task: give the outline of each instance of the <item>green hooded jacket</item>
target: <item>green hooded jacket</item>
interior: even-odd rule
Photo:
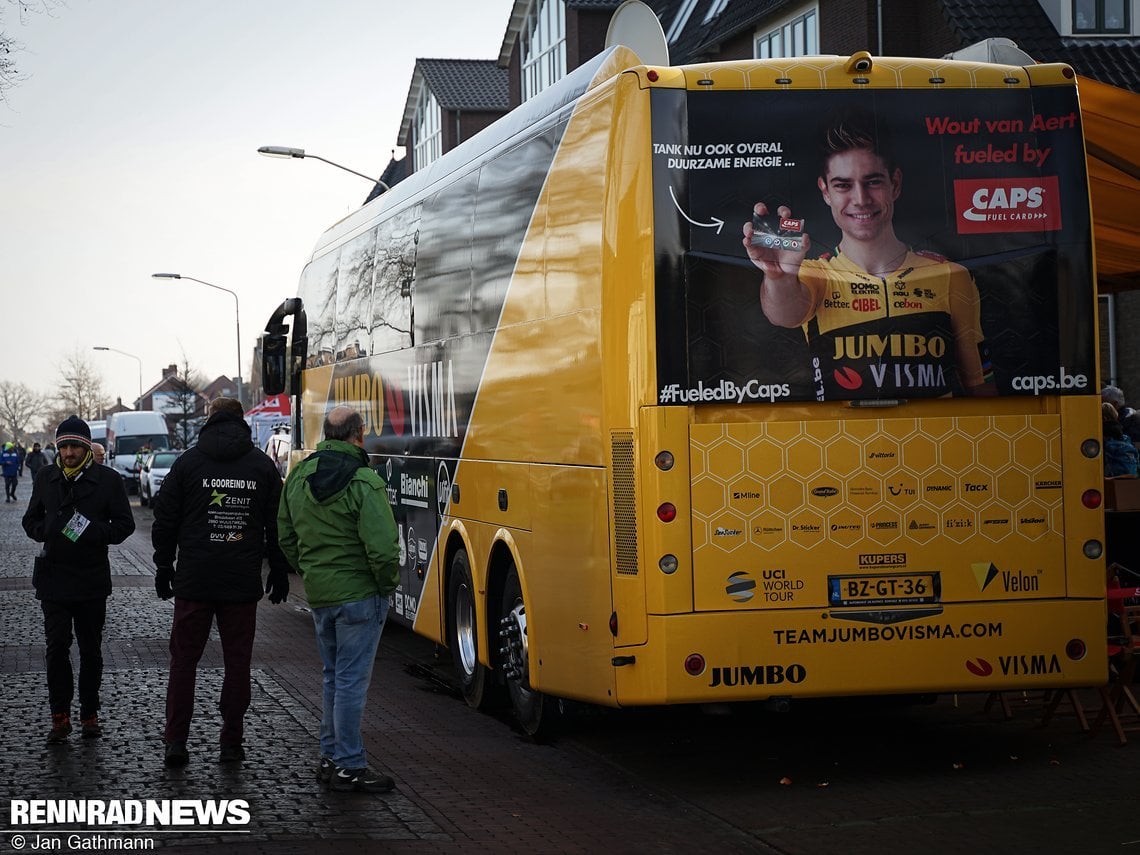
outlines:
[[[284,486],[278,513],[278,534],[281,548],[290,565],[301,575],[310,608],[319,608],[359,601],[378,594],[388,596],[399,584],[399,547],[397,530],[383,479],[368,466],[367,454],[357,446],[341,440],[327,440],[317,445],[317,450],[292,470]]]

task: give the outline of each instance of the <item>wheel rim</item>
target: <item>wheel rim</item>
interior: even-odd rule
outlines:
[[[477,666],[475,618],[474,609],[474,602],[470,587],[466,584],[460,584],[456,592],[455,605],[456,613],[455,617],[456,641],[460,664],[465,674],[469,676],[474,674]]]

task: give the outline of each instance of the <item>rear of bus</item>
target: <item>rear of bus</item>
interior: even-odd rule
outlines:
[[[636,540],[640,580],[618,567],[613,584],[617,607],[644,598],[645,623],[616,633],[618,700],[623,704],[1097,685],[1106,676],[1100,403],[1097,395],[1095,301],[1088,189],[1076,81],[1066,66],[1011,67],[862,56],[664,68],[648,93],[652,119],[656,404],[642,408],[633,439],[636,513],[614,513],[615,541]],[[856,114],[891,141],[900,180],[892,227],[909,252],[869,279],[837,250],[845,240],[820,182],[828,126]],[[745,226],[785,250],[805,241],[826,278],[821,301],[833,314],[788,327],[769,320],[760,301],[762,273],[744,249]],[[953,279],[961,300],[972,278],[981,335],[966,341],[981,369],[959,370],[961,321],[932,311]],[[791,215],[751,219],[757,202]]]

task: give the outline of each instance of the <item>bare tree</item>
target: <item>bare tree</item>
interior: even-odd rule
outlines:
[[[60,376],[60,391],[58,397],[60,409],[68,414],[75,414],[87,421],[98,418],[107,405],[108,398],[103,386],[102,376],[96,371],[84,352],[77,348],[66,357],[59,368]]]
[[[202,373],[191,367],[188,358],[183,354],[181,369],[181,376],[175,375],[169,378],[172,382],[172,395],[163,411],[174,423],[174,432],[177,443],[183,448],[189,447],[196,439],[205,410],[206,401],[199,389],[205,385]]]
[[[46,396],[35,392],[25,384],[11,381],[0,381],[0,423],[6,435],[19,442],[26,438],[29,426],[37,416],[43,417],[47,411],[49,402]]]
[[[6,92],[24,79],[20,72],[14,55],[23,49],[23,45],[8,32],[0,28],[0,101],[6,100]],[[25,23],[29,15],[45,13],[51,15],[57,9],[66,4],[61,0],[7,0],[7,7],[16,10],[18,19],[21,24]],[[5,9],[0,5],[0,24],[2,24]]]

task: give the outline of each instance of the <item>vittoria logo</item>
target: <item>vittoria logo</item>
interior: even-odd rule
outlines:
[[[1062,228],[1059,185],[1056,175],[1036,178],[957,179],[954,183],[958,230],[959,234],[1054,231]]]

